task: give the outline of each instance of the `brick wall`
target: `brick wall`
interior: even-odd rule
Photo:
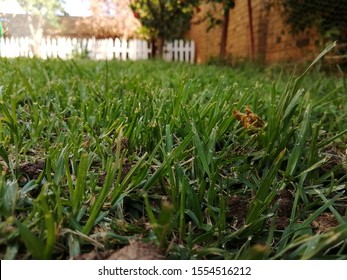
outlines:
[[[206,20],[201,22],[202,17],[212,8],[208,5],[203,5],[199,8],[201,9],[195,16],[192,20],[191,28],[187,35],[187,39],[188,38],[195,41],[196,49],[196,63],[203,63],[207,61],[211,58],[217,56],[219,52],[221,37],[220,39],[221,30],[221,26],[217,26],[207,31],[209,24]],[[220,10],[217,10],[216,13],[220,12]]]
[[[292,61],[299,62],[312,59],[319,52],[315,46],[318,36],[313,30],[294,36],[290,34],[290,27],[284,24],[279,7],[275,5],[271,5],[272,0],[252,0],[251,2],[253,25],[254,49],[254,59],[261,62],[268,63],[287,61]],[[247,0],[235,0],[235,8],[230,11],[227,46],[227,55],[235,60],[251,59],[252,54],[251,49],[251,43],[249,13]],[[209,58],[218,56],[220,45],[221,27],[217,27],[207,33],[205,31],[208,23],[203,23],[198,25],[193,25],[189,33],[189,37],[196,41],[197,51],[197,62],[200,63],[206,62]],[[206,12],[210,7],[204,6],[201,13]]]
[[[319,38],[319,35],[312,29],[293,36],[290,31],[290,26],[284,24],[280,9],[281,8],[275,5],[271,6],[269,0],[252,1],[258,3],[253,7],[254,15],[254,33],[255,37],[257,58],[261,58],[264,62],[269,63],[280,61],[290,61],[301,62],[310,60],[317,55],[319,51],[316,46],[316,42]]]

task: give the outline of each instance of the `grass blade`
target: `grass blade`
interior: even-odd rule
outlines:
[[[78,213],[82,205],[83,201],[83,197],[85,193],[86,183],[87,173],[89,169],[89,165],[88,160],[89,162],[88,154],[82,154],[80,160],[79,166],[78,169],[76,187],[74,191],[73,202],[73,214],[75,217]]]
[[[28,228],[27,226],[16,220],[15,225],[16,225],[21,236],[26,246],[31,253],[34,259],[40,260],[45,258],[45,253],[44,255],[45,250],[45,246],[44,244],[39,237],[35,236]]]

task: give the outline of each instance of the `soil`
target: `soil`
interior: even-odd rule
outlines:
[[[144,243],[136,240],[133,240],[126,246],[118,250],[109,250],[104,252],[92,251],[88,253],[83,254],[73,259],[80,260],[157,260],[164,259],[164,255],[156,245],[148,243]]]
[[[328,146],[324,148],[323,153],[328,159],[327,160],[319,169],[321,174],[324,174],[328,172],[337,166],[340,166],[336,172],[337,173],[343,175],[344,175],[347,169],[346,162],[347,164],[347,151],[346,149],[347,143],[343,143],[338,145],[337,144]]]
[[[249,209],[249,198],[239,195],[234,195],[228,199],[228,221],[231,222],[234,228],[239,228],[243,226],[245,222],[246,215]],[[277,194],[274,199],[274,203],[278,203],[278,215],[276,223],[276,229],[283,229],[287,227],[289,223],[289,217],[290,217],[293,205],[293,197],[292,193],[288,190],[280,190]]]
[[[242,227],[245,223],[245,220],[246,216],[249,206],[249,202],[247,198],[243,196],[239,195],[233,195],[228,199],[227,203],[228,207],[228,211],[227,220],[231,222],[233,222],[233,227],[238,228]]]
[[[36,160],[35,162],[31,163],[32,162],[27,162],[19,165],[19,173],[29,180],[33,180],[37,179],[45,167],[45,162],[42,160]]]
[[[292,194],[289,190],[286,189],[278,191],[274,198],[272,205],[276,203],[278,204],[277,214],[276,225],[276,229],[281,230],[285,229],[289,224],[289,219],[291,215],[293,204],[293,196]],[[271,219],[268,223],[270,224]]]
[[[38,179],[41,173],[44,171],[45,167],[45,161],[43,160],[36,160],[33,162],[26,162],[19,165],[18,170],[19,177],[18,178],[18,182],[19,186],[23,186],[29,182],[29,181]],[[37,196],[40,192],[40,188],[36,188],[30,192],[30,196],[33,197],[37,197]]]
[[[285,217],[289,218],[290,217],[293,205],[293,197],[292,193],[288,190],[284,189],[285,190],[280,190],[275,197],[275,201],[277,201],[279,205],[278,212],[278,216],[281,217]]]
[[[122,166],[121,179],[122,180],[124,179],[127,174],[131,169],[132,165],[132,163],[130,163],[128,159],[125,159],[123,162]],[[104,182],[107,175],[107,172],[104,171],[100,173],[99,176],[97,183],[98,186],[102,186]]]
[[[314,232],[317,234],[328,232],[331,229],[339,225],[339,223],[333,214],[329,213],[323,213],[312,222],[312,224],[311,224],[314,229]]]

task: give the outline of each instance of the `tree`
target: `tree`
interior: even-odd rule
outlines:
[[[183,34],[190,28],[191,19],[194,13],[194,8],[198,6],[200,0],[192,0],[188,1],[184,0],[130,0],[130,6],[134,15],[134,17],[138,19],[142,25],[142,32],[152,40],[153,44],[153,55],[160,57],[162,56],[163,44],[165,40],[170,40],[182,38]]]
[[[277,0],[283,9],[282,13],[286,23],[290,25],[292,33],[296,34],[314,26],[325,40],[339,40],[343,42],[347,42],[347,15],[346,11],[347,7],[347,0],[322,1],[310,0]]]
[[[50,24],[57,25],[58,21],[57,19],[59,15],[65,14],[64,10],[62,6],[64,0],[18,0],[18,2],[21,6],[27,13],[29,22],[29,27],[33,41],[33,52],[35,56],[39,56],[40,52],[40,44],[43,37],[43,29],[45,22],[49,22]]]

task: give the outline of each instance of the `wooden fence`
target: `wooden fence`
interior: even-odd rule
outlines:
[[[126,60],[150,59],[151,55],[152,45],[147,41],[143,40],[101,39],[89,38],[91,39],[67,38],[59,37],[61,38],[44,38],[39,45],[39,57],[44,59],[51,58],[57,58],[68,59],[82,56],[97,60],[113,59]],[[0,39],[0,57],[34,57],[33,47],[34,45],[32,39],[25,37],[9,37]],[[174,40],[176,41],[165,43],[163,53],[163,59],[170,61],[182,61],[194,63],[195,55],[195,45],[193,41]]]

